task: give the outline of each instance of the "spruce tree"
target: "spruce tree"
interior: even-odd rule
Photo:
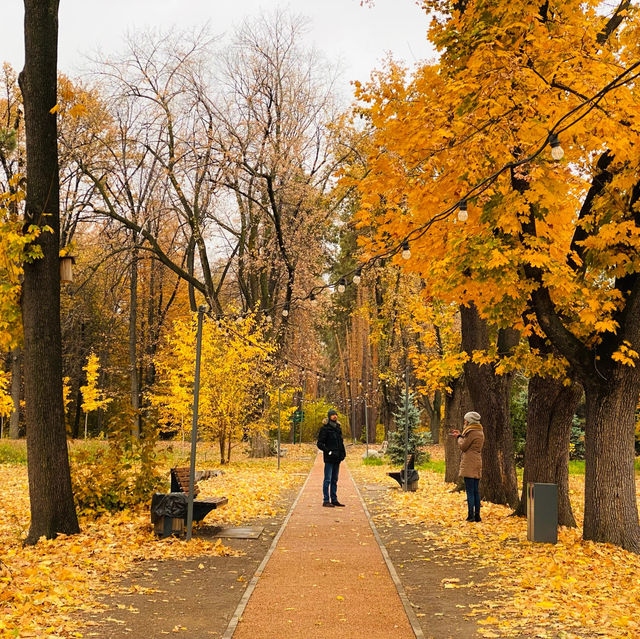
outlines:
[[[427,452],[421,449],[424,445],[431,443],[431,437],[429,433],[418,433],[417,429],[420,423],[420,412],[415,403],[415,395],[410,393],[408,399],[408,410],[406,411],[408,426],[408,455],[415,454],[415,464],[417,464],[429,461],[430,456]],[[402,401],[398,408],[398,411],[393,413],[394,421],[396,425],[396,431],[390,434],[387,453],[395,465],[404,465],[405,445],[405,396],[403,396]]]

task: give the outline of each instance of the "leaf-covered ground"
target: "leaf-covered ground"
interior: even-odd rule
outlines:
[[[148,507],[101,517],[96,520],[84,518],[81,522],[82,534],[68,537],[62,536],[53,541],[42,540],[33,547],[21,545],[29,527],[29,511],[27,470],[25,464],[0,464],[0,482],[4,489],[3,505],[0,512],[0,637],[34,637],[51,639],[83,636],[83,629],[77,626],[77,611],[92,609],[99,594],[107,592],[114,582],[139,561],[146,559],[181,558],[205,555],[229,555],[235,552],[218,541],[199,540],[196,531],[190,544],[175,538],[157,540],[152,533]],[[222,476],[201,483],[202,494],[227,495],[230,504],[206,517],[205,524],[234,525],[277,513],[280,495],[302,482],[311,462],[312,449],[296,446],[291,458],[283,459],[281,472],[277,472],[275,459],[241,461],[225,467]]]
[[[391,489],[384,493],[384,509],[375,519],[387,518],[422,526],[424,537],[450,556],[488,568],[492,587],[499,587],[503,595],[499,600],[488,600],[468,614],[477,620],[479,635],[487,637],[533,637],[560,639],[603,637],[640,637],[640,620],[636,614],[640,600],[640,562],[637,556],[613,546],[582,541],[580,526],[576,529],[560,528],[558,545],[531,543],[527,541],[526,519],[512,517],[510,508],[484,503],[482,513],[483,523],[465,523],[466,505],[464,493],[451,493],[451,486],[444,483],[442,474],[421,469],[419,491],[406,493],[393,489],[394,481],[386,476],[388,466],[363,466],[354,455],[350,455],[350,467],[359,484],[386,483]],[[577,520],[582,523],[583,514],[584,480],[583,475],[572,475],[570,479],[572,503]],[[453,581],[442,584],[448,588],[461,588],[469,585]],[[432,459],[437,460],[443,456],[440,447],[432,447]],[[640,498],[640,483],[637,482],[637,493]]]

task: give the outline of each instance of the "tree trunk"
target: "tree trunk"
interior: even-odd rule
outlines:
[[[264,458],[270,456],[270,451],[269,442],[267,438],[261,433],[257,433],[253,435],[251,442],[251,457],[258,458]]]
[[[448,435],[451,430],[456,429],[460,430],[463,419],[463,415],[470,410],[471,402],[466,386],[463,375],[453,381],[451,394],[445,396],[444,436],[445,456],[445,482],[460,484],[459,471],[461,454],[455,438]]]
[[[430,431],[433,444],[439,444],[440,440],[441,422],[441,410],[442,394],[440,390],[436,390],[434,393],[433,406],[433,411],[430,417]]]
[[[527,516],[527,487],[529,482],[553,483],[558,485],[558,521],[560,525],[574,527],[576,526],[569,497],[568,470],[570,434],[574,415],[582,394],[582,387],[578,384],[564,385],[562,380],[535,376],[529,380],[525,453],[525,462],[523,479],[522,496],[515,514],[519,516]]]
[[[37,241],[42,250],[42,258],[25,262],[21,302],[24,336],[24,369],[28,463],[31,521],[26,543],[35,544],[42,536],[53,538],[59,533],[70,534],[79,533],[79,528],[73,498],[65,428],[62,386],[62,359],[60,313],[59,243],[59,183],[56,115],[50,112],[57,103],[57,64],[58,0],[25,0],[25,66],[19,77],[25,112],[27,163],[27,181],[25,215],[25,225],[49,226],[51,230],[43,230]]]
[[[137,249],[133,248],[132,255],[130,281],[129,338],[129,355],[130,389],[131,404],[133,411],[132,435],[139,440],[141,432],[139,397],[140,399],[139,378],[137,363],[137,315],[138,297],[137,293],[138,273]],[[134,235],[133,242],[135,247],[136,239]]]
[[[506,504],[515,508],[518,503],[518,490],[514,456],[513,435],[510,420],[510,391],[512,375],[497,375],[492,364],[477,364],[471,360],[474,351],[484,351],[489,349],[490,343],[487,323],[480,317],[474,304],[467,307],[461,307],[462,344],[470,359],[464,366],[466,380],[474,410],[480,413],[485,437],[482,455],[483,469],[480,488],[483,499],[500,504]],[[517,342],[513,331],[500,330],[498,335],[499,353],[507,353]]]
[[[612,366],[608,380],[598,384],[585,385],[586,405],[586,438],[584,539],[618,545],[631,552],[640,553],[640,530],[635,490],[634,445],[635,414],[640,388],[640,377],[637,368],[620,365]]]
[[[20,403],[22,383],[22,352],[20,347],[15,347],[11,353],[11,370],[12,374],[11,389],[11,394],[13,405],[13,410],[10,417],[9,437],[12,439],[18,439],[20,434]]]

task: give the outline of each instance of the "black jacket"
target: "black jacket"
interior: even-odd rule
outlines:
[[[318,435],[317,446],[323,453],[324,463],[339,463],[345,459],[346,455],[340,423],[336,420],[335,422],[325,419]]]

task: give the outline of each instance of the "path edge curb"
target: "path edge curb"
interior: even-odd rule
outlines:
[[[249,600],[277,545],[305,488],[310,479],[313,463],[306,478],[283,521],[281,526],[278,532],[274,538],[265,556],[255,572],[240,601],[221,639],[232,639]]]
[[[404,608],[410,624],[415,635],[416,639],[426,639],[421,626],[408,598],[385,546],[379,534],[359,488],[353,476],[350,471],[350,477],[361,503],[370,526],[388,569]]]

